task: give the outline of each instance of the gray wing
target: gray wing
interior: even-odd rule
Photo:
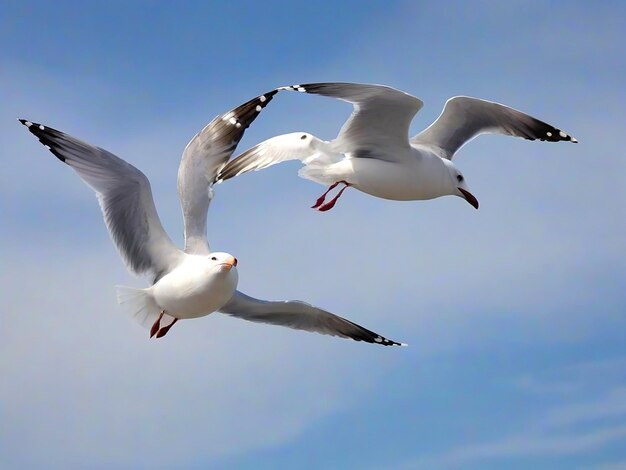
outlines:
[[[298,132],[276,136],[264,141],[245,151],[229,162],[223,167],[217,177],[217,181],[220,182],[234,177],[246,172],[260,170],[284,161],[299,159],[305,162],[319,155],[324,149],[326,143],[308,133]]]
[[[411,139],[412,144],[424,145],[436,147],[442,150],[444,158],[451,159],[459,148],[476,136],[485,133],[496,133],[525,138],[529,140],[537,140],[554,142],[561,141],[578,142],[572,136],[553,126],[512,108],[497,103],[470,97],[458,96],[448,99],[440,116],[426,129]]]
[[[267,301],[256,299],[236,291],[232,299],[220,309],[220,312],[239,318],[250,321],[288,327],[294,329],[307,331],[388,346],[400,346],[404,345],[381,336],[348,320],[321,309],[300,301]]]
[[[410,124],[413,118],[423,105],[422,101],[411,95],[396,89],[387,86],[350,83],[314,83],[282,87],[278,90],[290,90],[336,98],[353,104],[354,109],[352,114],[343,126],[335,142],[337,151],[344,153],[356,153],[373,154],[372,150],[379,148],[385,150],[385,155],[393,156],[393,149],[403,150],[409,148],[408,133]]]
[[[143,173],[133,166],[104,149],[89,144],[52,128],[25,120],[19,119],[40,142],[60,160],[74,169],[78,174],[96,193],[110,234],[129,270],[137,274],[150,274],[156,279],[169,270],[184,254],[175,246],[167,235],[162,226],[155,208],[149,181]]]
[[[234,109],[216,117],[197,134],[193,137],[184,150],[178,172],[178,193],[183,212],[185,231],[185,251],[191,253],[202,254],[210,252],[207,237],[207,213],[212,196],[211,186],[215,180],[219,171],[223,167],[230,157],[249,126],[258,116],[262,109],[270,102],[277,91],[273,90],[250,100]]]

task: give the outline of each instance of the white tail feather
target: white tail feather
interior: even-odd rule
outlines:
[[[125,286],[116,286],[117,296],[118,303],[125,306],[128,312],[134,320],[146,328],[150,328],[153,323],[157,320],[161,310],[154,300],[148,289],[138,289]]]
[[[332,184],[337,181],[336,177],[332,174],[328,174],[328,165],[318,165],[313,162],[299,169],[298,175],[303,178],[313,181],[319,184],[327,186]]]

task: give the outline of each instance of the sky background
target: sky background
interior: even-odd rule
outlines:
[[[626,61],[625,2],[487,1],[469,3],[364,1],[326,2],[46,2],[0,2],[0,287],[0,452],[3,468],[199,468],[517,469],[626,468],[626,157],[623,152]],[[113,152],[148,175],[162,222],[177,244],[182,242],[182,222],[176,194],[176,170],[185,143],[212,118],[275,86],[313,81],[348,81],[389,84],[420,97],[425,103],[410,129],[414,134],[435,120],[448,97],[461,94],[497,101],[529,113],[574,135],[580,144],[553,144],[484,135],[462,149],[455,160],[481,204],[479,212],[456,196],[423,202],[386,202],[349,189],[332,212],[319,213],[308,208],[325,188],[297,177],[298,162],[290,162],[220,184],[209,213],[209,237],[213,249],[233,253],[239,260],[240,290],[259,298],[308,300],[411,347],[388,348],[243,321],[219,315],[179,323],[164,340],[154,341],[116,304],[114,284],[147,285],[128,274],[107,233],[93,193],[14,120],[19,116],[55,127]],[[348,104],[320,97],[283,92],[248,130],[239,150],[282,132],[307,131],[331,140],[352,109]]]

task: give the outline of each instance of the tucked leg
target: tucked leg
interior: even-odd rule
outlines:
[[[334,198],[327,203],[324,204],[318,207],[319,212],[320,211],[327,211],[333,208],[335,204],[344,191],[349,187],[350,187],[350,184],[344,181],[342,181],[345,185]]]
[[[156,335],[156,338],[160,338],[166,335],[170,329],[178,320],[178,318],[174,318],[174,319],[172,322],[172,323],[165,327],[159,329]]]
[[[165,310],[161,310],[159,317],[157,319],[152,326],[150,332],[150,338],[151,338],[156,334],[160,327],[160,323],[165,313]]]

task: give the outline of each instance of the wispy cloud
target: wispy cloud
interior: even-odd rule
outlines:
[[[507,457],[532,457],[550,455],[573,455],[597,450],[609,444],[626,439],[626,425],[602,427],[587,432],[537,435],[519,434],[504,439],[484,444],[471,445],[450,450],[438,457],[415,462],[419,468],[450,467],[476,461]]]
[[[571,392],[577,390],[580,386],[578,382],[573,380],[565,381],[560,381],[544,382],[531,375],[525,375],[514,380],[514,385],[520,389],[535,394],[561,394]]]
[[[614,461],[603,463],[598,464],[593,466],[593,470],[622,470],[626,468],[626,460],[616,460],[618,461]]]
[[[557,455],[566,456],[597,451],[611,444],[626,439],[626,388],[622,377],[618,376],[618,384],[607,388],[591,398],[572,400],[571,395],[584,390],[587,381],[598,380],[600,386],[607,383],[607,377],[599,379],[596,375],[597,371],[620,373],[624,358],[619,357],[600,361],[588,361],[562,367],[552,373],[562,378],[557,382],[548,379],[540,380],[531,376],[525,376],[514,383],[521,390],[536,394],[560,396],[560,402],[569,401],[569,403],[549,406],[533,417],[523,426],[523,430],[487,442],[459,445],[437,455],[411,462],[410,466],[416,464],[425,468],[433,466],[455,467],[470,463],[502,458],[553,456]],[[580,378],[581,371],[586,375],[586,379]]]
[[[626,418],[626,386],[612,389],[596,401],[574,404],[557,408],[547,412],[544,419],[542,420],[544,425],[552,427],[564,427],[571,426],[575,424],[586,423],[610,418],[617,419],[622,419]]]
[[[14,267],[10,276],[3,276],[3,286],[13,294],[0,331],[0,365],[4,380],[0,382],[0,404],[4,425],[0,430],[0,448],[8,466],[80,465],[96,454],[101,465],[117,466],[131,462],[168,466],[244,452],[287,441],[335,410],[350,408],[379,381],[392,356],[346,341],[250,323],[216,315],[183,324],[178,334],[161,343],[148,340],[146,332],[132,323],[116,304],[113,287],[114,281],[130,282],[122,267],[108,262],[114,254],[107,239],[89,248],[57,249],[61,262],[46,249],[31,251],[31,255],[3,258]],[[352,365],[363,361],[373,368],[366,377]],[[89,433],[85,433],[85,423],[89,423]],[[34,446],[38,452],[28,452]]]
[[[551,395],[595,393],[606,388],[607,383],[615,384],[614,392],[619,395],[621,391],[619,384],[626,381],[626,357],[619,356],[608,358],[584,361],[562,366],[555,369],[544,370],[526,374],[514,379],[511,383],[514,387],[522,391],[539,395]]]

